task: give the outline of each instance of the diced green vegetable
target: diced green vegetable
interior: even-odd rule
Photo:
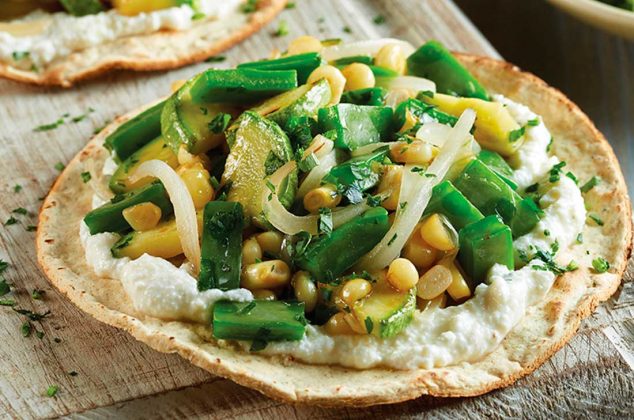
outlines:
[[[388,147],[378,147],[377,150],[365,155],[356,157],[332,168],[322,181],[336,185],[341,190],[352,189],[360,193],[369,189],[377,185],[380,179],[381,166],[389,151]]]
[[[359,105],[382,106],[385,104],[385,98],[387,94],[387,90],[380,87],[375,87],[373,88],[367,88],[344,92],[341,98],[341,103],[349,103]]]
[[[283,105],[276,111],[265,116],[274,121],[287,131],[290,119],[306,116],[313,118],[316,117],[319,109],[327,105],[331,99],[331,91],[329,83],[325,78],[312,85],[303,85],[297,90],[306,88],[305,92],[294,101]]]
[[[188,151],[193,154],[201,154],[221,144],[224,139],[224,132],[233,115],[238,115],[237,109],[231,105],[214,103],[210,104],[196,104],[192,102],[191,89],[203,75],[198,75],[185,83],[182,87],[166,100],[161,116],[161,131],[167,145],[177,154],[181,145],[185,145]]]
[[[323,236],[310,243],[305,251],[295,262],[297,266],[309,272],[326,283],[331,282],[355,264],[359,259],[373,248],[385,235],[389,229],[388,214],[384,208],[376,207],[367,211],[362,215],[344,224],[336,229],[328,236]]]
[[[161,134],[161,125],[160,121],[161,115],[165,100],[147,109],[120,126],[111,134],[105,139],[104,146],[115,153],[117,159],[123,161],[144,145],[151,141]]]
[[[299,340],[303,337],[307,321],[304,316],[304,304],[296,302],[271,301],[256,300],[251,302],[236,302],[224,301],[216,302],[213,309],[213,336],[218,339],[249,340],[264,342],[287,340]]]
[[[388,338],[396,335],[406,328],[413,319],[416,308],[416,297],[415,288],[405,291],[399,291],[390,286],[385,278],[381,278],[373,285],[372,292],[367,298],[357,301],[352,308],[352,312],[357,319],[359,323],[365,327],[367,333],[382,338]]]
[[[151,182],[153,178],[147,177],[134,183],[130,182],[130,175],[145,161],[156,159],[166,162],[170,167],[175,168],[179,165],[176,154],[166,144],[163,137],[159,136],[135,152],[119,165],[117,169],[111,177],[109,181],[109,186],[112,191],[116,193],[124,193],[141,187]]]
[[[267,71],[245,68],[227,70],[213,69],[206,70],[191,86],[191,99],[196,104],[227,103],[238,104],[247,104],[293,89],[297,87],[297,72],[293,70]]]
[[[506,182],[513,190],[517,190],[518,186],[512,179],[513,175],[513,170],[504,159],[501,155],[493,151],[487,150],[482,150],[476,157],[485,164]]]
[[[496,264],[506,265],[510,270],[514,270],[513,244],[511,231],[498,216],[490,215],[479,221],[466,226],[459,233],[459,249],[458,258],[462,268],[471,280],[471,288],[484,281],[491,267]]]
[[[450,181],[444,181],[434,187],[432,191],[432,195],[428,205],[425,210],[424,216],[436,213],[440,213],[446,217],[454,228],[458,231],[470,224],[479,221],[484,217],[478,209],[470,203],[462,193],[456,189]]]
[[[297,71],[297,79],[299,84],[305,84],[311,72],[322,64],[321,54],[314,52],[307,53],[292,55],[276,59],[264,60],[239,64],[236,68],[240,69],[244,68],[268,71],[293,70]]]
[[[293,157],[293,152],[288,138],[282,129],[274,122],[262,117],[253,111],[246,111],[237,119],[227,131],[227,141],[230,151],[226,161],[223,176],[223,183],[231,183],[227,200],[241,203],[244,207],[245,218],[260,223],[264,222],[260,218],[262,211],[262,193],[267,190],[266,178],[273,173]],[[292,204],[297,186],[297,171],[293,171],[278,189],[278,199],[287,207]]]
[[[102,3],[98,0],[59,0],[63,8],[70,14],[74,16],[84,16],[99,13],[104,11],[105,9]]]
[[[326,132],[334,129],[336,135],[334,140],[336,147],[347,150],[354,150],[359,147],[369,144],[379,142],[390,137],[392,129],[392,116],[393,112],[390,107],[369,106],[365,106],[350,104],[339,104],[326,108],[320,109],[318,113],[318,121],[321,132]]]
[[[517,237],[531,230],[537,223],[542,214],[542,210],[526,201],[510,187],[505,181],[478,159],[473,159],[453,182],[455,187],[477,208],[485,215],[500,215],[505,223],[513,228],[513,236]]]
[[[413,75],[430,79],[436,83],[437,91],[443,93],[460,96],[477,98],[485,100],[489,99],[487,92],[481,84],[469,72],[443,45],[436,41],[429,41],[422,46],[407,58],[407,64],[408,72]]]
[[[160,208],[162,213],[162,219],[170,215],[173,211],[171,203],[163,185],[159,182],[153,182],[153,183],[121,195],[117,195],[109,202],[91,211],[84,217],[84,221],[88,227],[91,235],[104,232],[120,232],[125,231],[131,228],[123,216],[123,210],[134,205],[146,202],[152,202]]]
[[[198,290],[202,291],[210,289],[216,289],[225,290],[236,289],[240,287],[242,233],[244,225],[244,219],[242,207],[240,203],[221,201],[210,201],[204,208],[201,253],[201,263],[198,281]]]

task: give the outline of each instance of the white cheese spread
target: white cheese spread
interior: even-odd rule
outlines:
[[[0,60],[18,68],[35,70],[48,64],[60,57],[67,56],[74,52],[113,41],[120,38],[153,33],[162,30],[174,30],[179,31],[189,29],[198,22],[209,19],[221,19],[236,11],[242,0],[201,0],[197,9],[205,15],[205,19],[192,19],[195,13],[190,6],[186,5],[153,11],[132,16],[122,16],[114,9],[101,13],[79,17],[73,16],[67,13],[56,13],[52,14],[38,11],[13,22],[33,22],[45,20],[42,31],[34,35],[21,36],[0,30]]]
[[[480,284],[471,299],[460,305],[442,309],[438,308],[417,312],[411,324],[400,334],[387,340],[371,336],[329,336],[318,326],[307,326],[305,337],[301,341],[270,343],[262,353],[289,355],[309,363],[326,363],[358,368],[386,366],[398,369],[433,368],[476,360],[494,350],[514,326],[522,319],[528,308],[544,297],[552,285],[555,275],[549,271],[531,269],[538,261],[513,272],[498,264],[489,272],[487,284]],[[208,322],[212,304],[221,297],[241,301],[252,300],[252,294],[243,288],[226,293],[215,290],[199,293],[196,288],[196,280],[183,268],[178,268],[163,259],[145,255],[134,261],[113,258],[109,249],[119,236],[112,234],[88,235],[86,226],[82,223],[82,239],[86,252],[86,258],[97,274],[120,279],[136,310],[158,318]],[[585,220],[585,208],[579,189],[571,179],[562,175],[560,180],[545,187],[546,191],[540,202],[545,214],[533,231],[515,241],[516,248],[526,250],[530,244],[546,249],[556,240],[562,249],[566,249],[583,228]],[[551,135],[541,121],[539,125],[527,127],[525,143],[511,159],[515,166],[515,181],[523,187],[542,180],[558,159],[548,156],[546,149]],[[494,100],[504,103],[514,117],[522,125],[536,117],[529,109],[497,95]]]

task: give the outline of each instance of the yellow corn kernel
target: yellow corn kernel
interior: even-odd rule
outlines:
[[[469,286],[456,264],[454,259],[456,255],[448,255],[442,259],[437,263],[444,266],[450,270],[452,277],[452,281],[446,291],[455,302],[460,302],[465,300],[471,296],[471,291]]]
[[[254,298],[254,299],[261,300],[276,300],[276,296],[274,292],[270,290],[266,289],[259,289],[252,291]]]
[[[321,41],[314,37],[306,35],[296,38],[289,43],[287,54],[289,55],[293,55],[305,53],[316,52],[320,52],[323,48]]]
[[[112,4],[118,13],[122,15],[129,16],[136,15],[140,13],[147,12],[173,7],[174,5],[173,0],[113,0]]]
[[[341,71],[346,80],[344,89],[347,91],[374,87],[376,82],[375,77],[370,67],[362,63],[351,63],[342,69]]]
[[[170,86],[172,92],[175,92],[181,88],[186,82],[186,80],[184,79],[179,79],[174,81],[173,81]]]
[[[317,68],[310,74],[307,80],[307,83],[312,84],[322,79],[327,79],[331,89],[331,98],[330,103],[335,104],[339,103],[346,83],[346,80],[340,70],[333,66],[329,65],[325,65]]]
[[[390,149],[390,156],[393,161],[401,163],[418,164],[424,165],[429,163],[433,158],[434,154],[433,147],[431,144],[419,140],[415,140],[410,143],[404,142],[398,142]]]
[[[423,240],[419,230],[415,229],[411,237],[405,245],[402,254],[403,257],[409,260],[419,269],[426,269],[432,266],[438,257],[438,251]]]
[[[262,250],[258,242],[255,237],[250,237],[243,242],[242,247],[242,265],[245,267],[250,264],[253,264],[257,262],[262,260],[263,255]]]
[[[403,172],[403,166],[399,165],[385,165],[384,170],[378,188],[378,193],[387,193],[390,195],[380,204],[385,208],[389,210],[396,210],[398,206]]]
[[[341,196],[333,185],[327,184],[309,191],[304,197],[303,200],[304,208],[311,213],[318,213],[320,208],[334,208],[341,202]]]
[[[305,312],[312,312],[316,305],[318,297],[317,292],[317,288],[314,282],[313,282],[309,273],[305,271],[297,271],[293,277],[291,283],[293,287],[295,296],[298,301],[304,302],[305,308]]]
[[[352,313],[346,313],[343,318],[350,328],[355,334],[367,334],[366,327],[365,329],[365,324],[360,322],[359,321]]]
[[[207,203],[213,199],[214,195],[214,190],[210,181],[210,175],[200,162],[195,162],[195,163],[182,166],[177,171],[183,181],[186,185],[188,190],[192,197],[196,209],[203,208]]]
[[[372,291],[372,286],[370,282],[362,278],[356,278],[348,281],[338,289],[335,298],[336,305],[341,308],[353,306],[355,302],[364,298]]]
[[[272,260],[250,264],[245,267],[241,277],[241,286],[250,290],[265,289],[272,289],[287,285],[291,278],[289,266],[283,260]]]
[[[433,247],[441,251],[450,251],[456,248],[456,245],[450,232],[444,224],[439,214],[433,214],[421,223],[420,232],[422,239]]]
[[[431,300],[418,299],[418,306],[421,311],[440,308],[440,309],[445,308],[447,300],[447,293],[442,293],[442,294]]]
[[[338,312],[329,319],[324,326],[326,333],[330,335],[351,335],[356,333],[350,328],[348,323],[344,319],[345,314],[342,312]]]
[[[400,291],[406,291],[416,286],[419,279],[417,270],[412,262],[405,258],[398,258],[390,263],[387,274],[387,280],[393,287]]]
[[[390,69],[401,75],[405,73],[406,65],[406,58],[400,46],[396,44],[387,44],[378,51],[374,59],[374,64],[380,67]]]
[[[434,266],[421,276],[417,286],[417,296],[426,300],[432,300],[446,291],[452,281],[451,271],[443,265],[438,264]]]
[[[149,202],[145,202],[127,208],[123,210],[122,214],[125,219],[135,231],[144,231],[152,229],[158,225],[162,215],[161,209],[153,203]]]
[[[268,231],[256,235],[255,237],[262,250],[262,252],[273,256],[277,255],[281,252],[283,240],[284,239],[282,234],[278,232],[272,231]]]

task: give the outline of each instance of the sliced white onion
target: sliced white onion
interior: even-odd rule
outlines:
[[[395,44],[401,46],[404,55],[408,56],[415,51],[414,47],[408,42],[391,38],[381,38],[383,39],[368,40],[352,42],[325,47],[321,52],[322,58],[329,62],[341,58],[360,55],[369,55],[374,57],[383,46],[390,44]]]
[[[411,95],[415,96],[422,91],[427,91],[436,92],[436,84],[432,80],[414,76],[397,76],[393,77],[376,77],[376,86],[384,87],[389,90],[397,89],[401,89],[409,91]]]
[[[305,158],[313,152],[317,158],[323,157],[328,154],[333,150],[334,146],[334,142],[323,135],[319,134],[313,138],[309,146],[303,153],[303,158]]]
[[[161,181],[166,190],[170,200],[173,206],[176,226],[180,241],[185,255],[188,260],[194,267],[194,275],[198,274],[200,267],[201,253],[199,239],[198,226],[196,212],[193,200],[184,182],[176,172],[167,164],[160,160],[150,160],[141,164],[134,172],[131,177],[131,182],[135,182],[140,179],[148,176],[157,178]]]
[[[430,122],[422,125],[416,133],[416,138],[427,142],[437,147],[442,147],[445,143],[450,134],[452,129],[450,125],[441,124],[437,122]]]
[[[327,155],[319,158],[319,162],[306,176],[299,187],[297,194],[297,198],[302,198],[311,190],[320,186],[322,180],[337,163],[335,150],[331,150]]]
[[[378,270],[388,266],[391,261],[398,257],[402,249],[421,217],[431,197],[432,188],[441,181],[464,147],[470,147],[470,130],[474,123],[476,114],[472,109],[466,109],[457,123],[452,129],[450,135],[438,154],[425,173],[436,175],[432,177],[421,176],[419,172],[412,172],[413,165],[405,165],[399,200],[399,207],[404,209],[395,213],[396,217],[389,231],[379,243],[357,263],[354,270],[366,270],[370,272]]]
[[[405,101],[410,98],[415,97],[419,92],[413,92],[408,89],[390,89],[387,94],[385,98],[385,105],[392,108],[396,108],[399,104]]]
[[[266,189],[262,196],[262,201],[265,217],[276,229],[288,235],[294,235],[300,232],[305,231],[313,235],[318,235],[318,229],[319,215],[298,216],[293,214],[286,209],[279,200],[277,195]],[[365,201],[361,203],[341,208],[335,208],[332,213],[333,223],[333,227],[336,228],[363,213],[370,207]],[[290,161],[281,167],[269,177],[269,180],[274,187],[276,191],[282,181],[297,167],[295,161]]]
[[[391,147],[396,142],[379,142],[375,143],[369,144],[360,147],[351,152],[351,156],[354,157],[362,156],[371,153],[380,148],[386,146]]]

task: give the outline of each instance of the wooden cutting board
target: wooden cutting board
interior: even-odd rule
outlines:
[[[0,228],[0,258],[12,264],[3,274],[14,287],[13,297],[20,308],[51,313],[42,322],[32,322],[34,330],[28,338],[20,332],[26,318],[7,307],[0,307],[0,331],[3,342],[0,348],[0,412],[10,417],[51,417],[72,414],[77,417],[181,417],[187,415],[209,415],[215,417],[254,417],[297,418],[399,416],[413,417],[425,413],[443,417],[547,415],[566,413],[574,417],[591,413],[625,417],[633,412],[634,376],[626,361],[629,354],[613,344],[626,334],[611,329],[633,328],[634,287],[628,271],[626,287],[586,322],[572,341],[532,375],[509,388],[476,398],[453,400],[424,397],[404,404],[362,409],[327,409],[283,404],[194,367],[177,356],[158,353],[132,339],[127,333],[102,324],[80,311],[49,285],[37,267],[33,237],[27,226],[34,224],[41,199],[59,172],[55,165],[69,161],[96,129],[114,117],[169,92],[171,82],[189,77],[210,65],[202,64],[170,72],[142,74],[120,73],[77,86],[74,90],[46,89],[0,81],[0,220],[5,221],[14,215],[18,223]],[[266,56],[273,47],[283,48],[294,36],[307,33],[323,38],[340,37],[347,40],[393,36],[418,44],[430,38],[440,39],[448,48],[496,57],[497,53],[450,0],[363,1],[359,0],[296,0],[296,8],[285,11],[271,26],[226,53],[225,67]],[[54,122],[67,113],[71,116],[55,130],[35,133],[34,127]],[[280,39],[270,35],[282,20],[287,22],[291,34]],[[56,397],[45,396],[50,385],[60,387]],[[32,299],[33,290],[44,290],[41,300]],[[18,215],[11,210],[22,207],[32,214]],[[383,24],[374,23],[376,15],[386,18]],[[45,333],[39,339],[35,331]]]

